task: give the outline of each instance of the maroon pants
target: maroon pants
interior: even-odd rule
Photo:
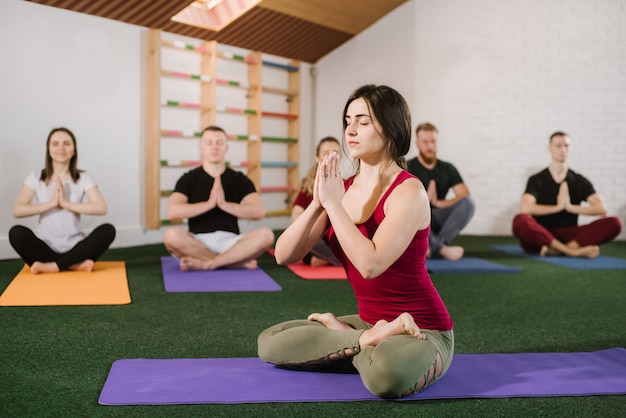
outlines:
[[[519,241],[521,247],[525,252],[532,253],[538,253],[542,246],[549,246],[554,239],[566,244],[574,240],[581,247],[592,245],[599,245],[610,241],[620,234],[623,225],[618,217],[604,217],[585,225],[553,228],[548,229],[538,223],[532,216],[525,214],[519,214],[514,217],[512,226],[513,234]]]

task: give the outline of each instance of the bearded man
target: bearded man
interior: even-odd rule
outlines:
[[[429,256],[455,260],[462,258],[465,250],[460,246],[451,245],[452,241],[469,222],[474,214],[475,205],[470,196],[469,190],[458,171],[451,163],[437,159],[437,144],[438,130],[432,123],[422,123],[416,127],[416,143],[419,153],[417,157],[408,161],[407,170],[421,180],[428,193],[431,209],[431,230],[429,238]],[[452,189],[453,197],[448,198],[448,192]]]

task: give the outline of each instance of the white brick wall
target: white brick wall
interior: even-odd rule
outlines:
[[[476,216],[463,233],[509,235],[511,219],[518,210],[520,198],[528,176],[547,166],[550,160],[547,148],[549,135],[558,129],[569,133],[572,139],[570,167],[588,177],[604,198],[610,215],[617,215],[626,222],[626,24],[626,0],[540,0],[510,1],[414,0],[416,35],[414,59],[416,69],[413,114],[415,124],[427,120],[437,125],[440,131],[439,157],[454,163],[460,170],[477,204]]]

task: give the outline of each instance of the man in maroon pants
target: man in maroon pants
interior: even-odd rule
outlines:
[[[513,222],[513,233],[518,239],[523,250],[529,253],[538,253],[542,256],[551,255],[562,255],[593,258],[599,255],[599,245],[611,241],[621,233],[622,224],[618,217],[605,217],[606,209],[602,197],[595,190],[589,180],[569,168],[567,163],[570,147],[570,137],[562,132],[556,132],[550,136],[549,150],[552,157],[550,165],[545,169],[529,178],[521,203],[521,213],[515,216]],[[578,215],[603,216],[587,225],[578,225]],[[588,205],[580,205],[584,200]]]

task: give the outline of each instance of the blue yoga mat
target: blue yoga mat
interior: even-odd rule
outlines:
[[[254,292],[279,291],[283,288],[273,280],[266,272],[258,268],[253,270],[239,269],[222,269],[210,271],[194,271],[182,272],[179,267],[179,261],[173,257],[161,257],[161,263],[165,290],[168,292]]]
[[[489,245],[490,248],[513,255],[532,259],[537,261],[544,262],[572,269],[585,270],[610,269],[626,269],[626,259],[606,256],[601,255],[593,259],[577,257],[559,256],[546,256],[542,257],[538,255],[526,253],[517,245]]]
[[[502,265],[497,263],[474,257],[464,257],[456,261],[452,261],[444,259],[427,259],[427,267],[430,272],[435,273],[515,273],[523,271],[521,267],[513,267]]]
[[[358,374],[348,374],[285,370],[277,368],[257,358],[217,358],[189,359],[127,359],[114,361],[98,402],[104,405],[148,405],[213,403],[218,404],[278,402],[381,401],[364,387]],[[626,394],[626,350],[620,347],[594,352],[562,353],[478,354],[456,354],[448,371],[439,381],[423,391],[401,400],[470,398],[544,397],[561,396],[618,395]]]

